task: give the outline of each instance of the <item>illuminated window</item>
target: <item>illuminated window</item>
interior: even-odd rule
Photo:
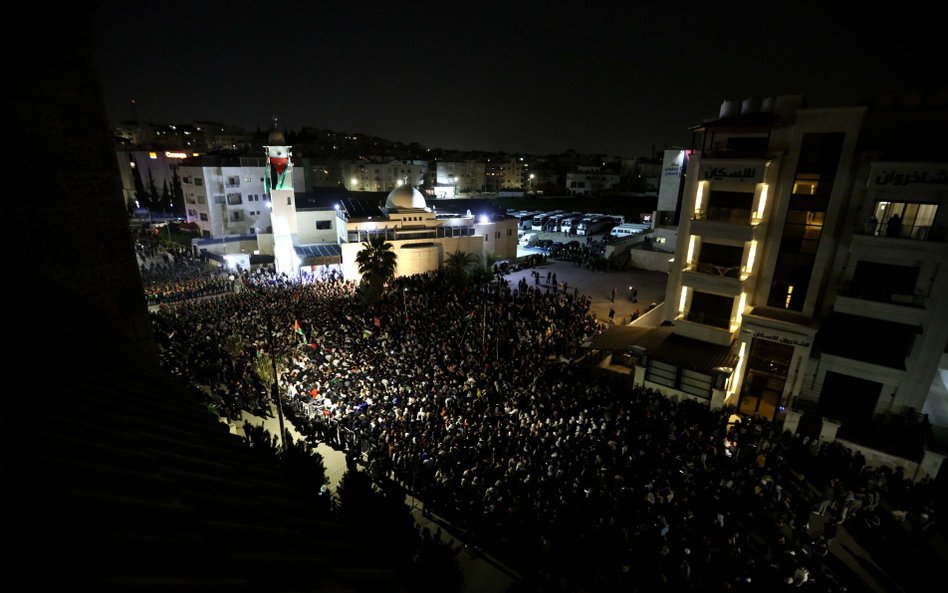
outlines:
[[[793,194],[811,195],[815,195],[819,188],[819,183],[820,175],[816,174],[798,174],[793,185]]]
[[[792,299],[793,289],[793,285],[788,285],[786,293],[785,308],[789,308]]]

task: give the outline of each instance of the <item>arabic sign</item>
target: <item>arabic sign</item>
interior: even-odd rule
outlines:
[[[941,186],[948,185],[948,169],[943,165],[928,166],[924,165],[909,165],[900,166],[894,165],[873,166],[869,181],[870,185],[878,187],[901,187],[911,185],[932,185]]]
[[[804,338],[790,337],[783,336],[776,334],[766,334],[762,331],[753,331],[751,335],[755,338],[759,338],[788,345],[808,347],[810,346],[810,341]]]
[[[736,167],[715,166],[704,169],[703,178],[709,180],[721,180],[757,182],[758,174],[758,167],[754,166]]]

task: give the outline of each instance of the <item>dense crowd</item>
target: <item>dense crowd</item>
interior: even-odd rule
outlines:
[[[146,229],[139,232],[134,244],[146,301],[149,306],[186,300],[220,294],[233,291],[238,287],[235,276],[225,268],[203,256],[195,256],[187,247],[160,242],[160,237],[151,229]]]
[[[396,479],[466,534],[467,541],[507,557],[527,574],[570,588],[641,590],[671,589],[750,590],[789,588],[839,590],[823,564],[838,528],[835,520],[811,522],[811,511],[821,510],[841,521],[872,521],[881,493],[914,491],[900,475],[868,468],[844,451],[778,432],[771,423],[751,420],[729,423],[729,413],[688,401],[678,403],[650,390],[622,388],[575,361],[598,326],[588,314],[589,300],[575,293],[544,290],[525,281],[512,288],[502,283],[458,291],[440,274],[395,279],[380,302],[367,308],[355,298],[356,286],[334,275],[301,283],[272,273],[244,273],[241,292],[161,308],[154,318],[164,364],[212,397],[221,411],[233,417],[242,409],[268,415],[268,385],[255,370],[265,352],[289,361],[282,378],[285,408],[298,430],[363,458],[377,480]],[[923,495],[911,504],[930,505]],[[833,489],[821,494],[813,483]]]

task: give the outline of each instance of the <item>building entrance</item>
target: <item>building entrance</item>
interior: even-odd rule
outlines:
[[[757,415],[768,420],[775,420],[782,410],[782,397],[793,353],[794,347],[755,337],[752,342],[747,362],[747,371],[744,378],[738,405],[738,413],[745,415]]]

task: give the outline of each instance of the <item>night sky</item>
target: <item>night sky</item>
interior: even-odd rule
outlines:
[[[92,16],[91,29],[107,108],[112,124],[135,117],[156,122],[187,122],[210,119],[247,127],[266,126],[274,113],[290,129],[307,125],[447,148],[497,150],[545,154],[569,149],[634,157],[656,148],[690,143],[689,126],[716,115],[722,99],[797,93],[806,95],[812,108],[849,105],[882,91],[923,89],[944,76],[934,65],[937,16],[906,2],[880,14],[864,5],[829,7],[800,2],[706,3],[691,9],[686,2],[626,2],[612,7],[585,1],[566,13],[548,3],[527,9],[508,4],[472,3],[452,7],[391,4],[380,10],[375,3],[217,2],[199,3],[103,2]],[[135,97],[137,113],[129,105]]]

